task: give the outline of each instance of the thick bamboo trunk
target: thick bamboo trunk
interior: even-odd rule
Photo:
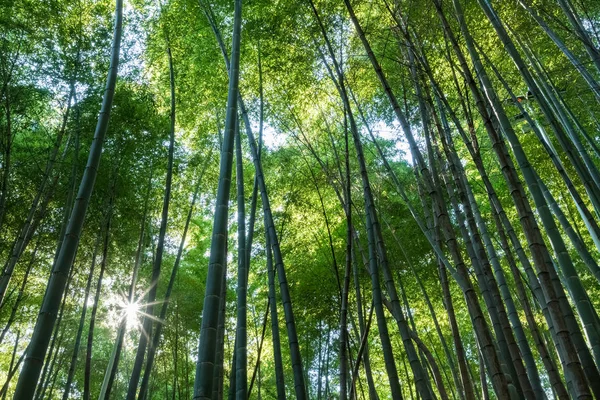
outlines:
[[[283,305],[292,364],[292,368],[294,372],[294,385],[297,398],[302,400],[306,399],[306,388],[299,345],[291,299],[288,286],[284,264],[274,223],[267,189],[263,173],[256,140],[252,131],[247,111],[242,98],[238,92],[238,101],[250,147],[252,160],[255,168],[256,177],[259,187],[265,220],[265,229],[270,237],[273,252],[275,268],[277,272]],[[219,32],[215,24],[211,23],[224,57],[227,68],[230,71],[230,65],[228,56]]]
[[[241,34],[242,0],[235,0],[231,64],[229,70],[229,82],[225,131],[221,155],[219,181],[215,214],[214,218],[210,257],[203,312],[194,390],[193,400],[208,400],[212,397],[216,356],[217,329],[221,299],[224,295],[222,278],[225,270],[227,232],[228,206],[231,183],[235,128],[237,119],[240,48]]]
[[[122,0],[116,0],[115,20],[110,67],[107,80],[107,84],[93,142],[90,151],[87,165],[71,215],[65,237],[54,265],[42,305],[19,378],[14,397],[24,400],[33,398],[35,387],[30,383],[38,380],[53,328],[55,324],[59,306],[79,243],[79,238],[82,230],[87,208],[93,189],[102,151],[102,146],[108,126],[117,77],[122,23]]]
[[[62,298],[61,305],[59,310],[56,324],[54,328],[52,338],[47,356],[44,365],[41,377],[35,389],[35,399],[42,399],[47,388],[57,356],[64,334],[64,327],[61,331],[61,327],[65,308],[67,295],[73,278],[74,270],[72,269],[67,280],[64,294]]]

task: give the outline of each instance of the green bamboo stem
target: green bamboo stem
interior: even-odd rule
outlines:
[[[102,145],[108,126],[117,77],[122,23],[122,0],[116,0],[114,32],[112,46],[111,59],[106,88],[93,142],[90,151],[88,161],[71,215],[65,237],[58,256],[53,266],[52,272],[36,324],[19,378],[15,392],[15,397],[24,400],[29,400],[34,396],[35,386],[31,382],[37,382],[55,323],[58,309],[75,256],[78,246],[87,208],[93,189],[102,151]]]
[[[229,72],[229,84],[224,138],[221,153],[219,180],[210,256],[198,353],[193,400],[210,400],[213,392],[213,386],[217,346],[217,329],[221,300],[224,295],[223,287],[224,263],[226,259],[227,226],[232,169],[234,141],[234,136],[237,117],[239,71],[242,12],[242,0],[236,0],[235,5],[231,65]]]

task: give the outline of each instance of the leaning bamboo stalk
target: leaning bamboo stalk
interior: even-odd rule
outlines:
[[[106,88],[93,142],[89,154],[88,163],[81,182],[78,195],[71,213],[66,235],[58,256],[54,263],[51,277],[49,281],[42,305],[18,381],[15,396],[20,399],[29,400],[34,396],[35,386],[30,383],[38,380],[53,328],[56,321],[57,312],[76,253],[89,201],[93,190],[102,151],[102,146],[108,126],[116,84],[122,26],[122,0],[116,0],[114,32],[112,46],[111,59]]]
[[[466,269],[459,255],[455,239],[448,235],[448,244],[454,248],[452,252],[454,262],[462,273],[462,283],[466,289],[465,296],[469,299],[468,303],[471,308],[474,325],[479,333],[480,332],[479,338],[484,341],[483,348],[488,356],[490,371],[495,388],[499,396],[504,396],[508,398],[509,394],[505,376],[500,368],[496,353],[491,336],[481,313],[475,294],[472,289],[467,275],[465,275]],[[350,14],[353,23],[365,49],[396,115],[409,142],[413,155],[417,160],[417,164],[425,178],[427,183],[431,182],[430,174],[417,149],[416,143],[412,135],[410,127],[388,82],[379,63],[376,58],[349,1],[345,0],[346,7]],[[443,234],[449,234],[452,232],[446,227]],[[435,191],[433,184],[429,184],[429,189]],[[437,207],[443,206],[443,202],[437,202]],[[447,215],[438,210],[440,216]]]
[[[600,74],[600,51],[595,45],[586,31],[570,0],[558,0],[558,4],[565,14],[570,23],[571,26],[575,31],[578,37],[582,42],[590,58],[596,67],[597,70]]]
[[[573,65],[584,79],[598,100],[600,102],[600,86],[578,57],[569,50],[566,45],[557,34],[535,10],[524,0],[519,0],[518,2],[544,31],[547,35],[555,44]]]
[[[517,106],[519,110],[525,117],[534,132],[544,147],[555,167],[564,181],[571,196],[597,248],[600,249],[600,228],[588,208],[583,199],[565,170],[562,162],[558,156],[556,151],[545,133],[544,129],[538,122],[533,120],[530,114],[518,100],[514,93],[495,65],[491,62],[485,53],[479,48],[480,52],[513,101]]]
[[[580,363],[573,358],[576,352],[569,330],[574,328],[576,333],[578,329],[575,324],[567,322],[559,304],[565,300],[563,292],[554,270],[554,266],[536,224],[528,202],[518,179],[515,174],[514,167],[503,142],[492,125],[489,117],[486,126],[499,160],[503,168],[503,172],[511,190],[513,200],[521,217],[521,222],[530,246],[535,263],[538,268],[538,277],[542,283],[542,287],[546,296],[547,306],[552,316],[553,321],[563,353],[563,360],[567,360],[564,365],[572,370],[570,376],[579,381],[578,387],[583,388],[581,394],[586,395],[585,385]],[[506,132],[512,134],[512,128],[508,122],[507,118],[498,102],[492,87],[487,80],[487,76],[482,68],[478,68],[478,76],[485,86],[486,94],[491,102],[498,121]],[[460,49],[453,43],[457,55],[460,59],[463,70],[470,83],[474,96],[481,97]],[[487,116],[487,111],[483,105],[483,98],[478,103],[482,116]],[[470,53],[477,62],[476,52],[471,49]],[[578,347],[583,351],[586,350],[582,347]],[[484,1],[480,1],[483,7]]]

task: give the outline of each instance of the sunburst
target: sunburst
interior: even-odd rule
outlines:
[[[145,331],[143,324],[143,320],[147,318],[155,322],[162,324],[164,321],[157,317],[146,312],[148,307],[149,306],[161,304],[164,301],[143,302],[151,288],[150,287],[138,296],[133,296],[130,298],[127,294],[123,293],[119,295],[117,300],[118,318],[120,324],[124,324],[128,330],[135,330],[140,329],[142,334],[148,337],[148,332]]]

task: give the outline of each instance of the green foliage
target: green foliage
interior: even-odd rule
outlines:
[[[191,399],[219,173],[219,153],[226,111],[228,77],[223,57],[205,13],[212,12],[230,52],[233,17],[233,2],[184,0],[155,1],[137,0],[126,3],[122,61],[107,137],[57,335],[62,339],[47,360],[58,359],[48,384],[55,386],[48,399],[62,398],[95,245],[102,228],[110,195],[114,189],[114,207],[105,279],[101,291],[92,352],[91,397],[98,397],[129,291],[146,202],[148,209],[134,299],[142,305],[150,286],[167,163],[170,101],[167,47],[172,50],[176,81],[176,145],[172,203],[169,215],[163,272],[157,284],[159,305],[165,293],[195,185],[201,177],[199,196],[169,306],[155,363],[147,399]],[[262,121],[262,166],[287,273],[309,398],[338,398],[340,293],[346,254],[346,218],[344,210],[344,134],[349,132],[341,99],[327,69],[334,68],[308,2],[294,0],[244,0],[241,54],[240,88],[256,138]],[[61,130],[65,133],[54,165],[34,216],[35,227],[11,278],[7,294],[0,308],[0,389],[7,379],[15,346],[15,363],[27,347],[49,277],[66,211],[83,173],[104,88],[112,34],[112,1],[48,1],[0,1],[0,260],[6,264],[44,178],[44,172]],[[371,129],[421,221],[433,225],[431,196],[423,191],[422,177],[392,109],[341,2],[322,0],[315,3],[356,104],[351,104],[358,123],[377,211],[396,287],[401,279],[416,333],[432,353],[444,375],[446,388],[458,397],[450,364],[456,364],[452,332],[444,302],[436,255],[395,186],[367,131]],[[532,256],[520,218],[474,100],[465,83],[456,55],[447,41],[431,1],[354,1],[358,17],[428,164],[450,177],[444,160],[430,160],[426,153],[424,127],[409,66],[409,44],[396,23],[405,21],[420,56],[427,59],[434,78],[464,129],[475,138],[486,172],[527,256]],[[574,117],[593,142],[583,142],[597,166],[600,105],[578,71],[517,3],[493,1],[493,5],[513,36],[532,48]],[[542,145],[498,79],[487,70],[529,160],[597,263],[600,253],[563,180]],[[251,255],[248,294],[248,377],[257,363],[268,293],[263,205],[259,197]],[[476,41],[518,97],[529,90],[477,2],[462,1],[468,27]],[[452,121],[450,133],[499,257],[513,297],[517,301],[516,280],[521,278],[512,274],[493,219],[493,209],[481,175]],[[365,209],[355,148],[349,145],[353,224],[357,232],[356,261],[365,319],[371,310],[372,288],[363,257],[368,258]],[[237,242],[235,213],[230,211],[228,245],[224,353],[224,392],[226,397],[235,339]],[[556,1],[529,1],[598,81],[600,74]],[[451,280],[450,289],[460,333],[477,392],[480,360],[471,318],[460,286]],[[111,398],[124,398],[140,335],[141,312],[131,314]],[[269,314],[252,398],[277,398]],[[534,99],[526,99],[532,117],[547,131],[565,169],[590,210],[597,217],[584,185]],[[377,323],[373,319],[367,341],[375,388],[380,398],[390,398]],[[561,226],[567,252],[595,310],[600,308],[600,285]],[[409,363],[391,312],[386,313],[404,396],[412,399],[415,389]],[[600,8],[596,1],[571,1],[597,50],[600,42]],[[351,366],[355,363],[361,339],[355,293],[351,276],[349,324]],[[282,307],[278,297],[286,392],[292,398],[294,381]],[[254,174],[249,143],[243,138],[246,211],[249,215]],[[70,399],[83,397],[85,345],[80,347]],[[518,311],[549,397],[550,385],[523,310]],[[454,212],[449,211],[452,227],[474,283],[475,273]],[[453,359],[449,360],[416,276],[422,281]],[[549,333],[546,321],[529,291],[535,320],[543,334]],[[367,375],[361,366],[358,378],[358,398],[368,397]],[[442,5],[454,32],[460,32],[450,1]],[[430,95],[436,93],[420,66],[419,72]],[[441,147],[437,122],[431,120],[435,143]],[[16,377],[7,384],[9,398],[13,394]],[[540,222],[543,237],[550,249],[550,237]],[[429,104],[428,113],[439,112],[439,105]],[[439,188],[446,203],[451,204],[445,188]],[[90,321],[88,311],[83,333],[85,339]],[[236,197],[234,186],[230,198],[231,211]]]

